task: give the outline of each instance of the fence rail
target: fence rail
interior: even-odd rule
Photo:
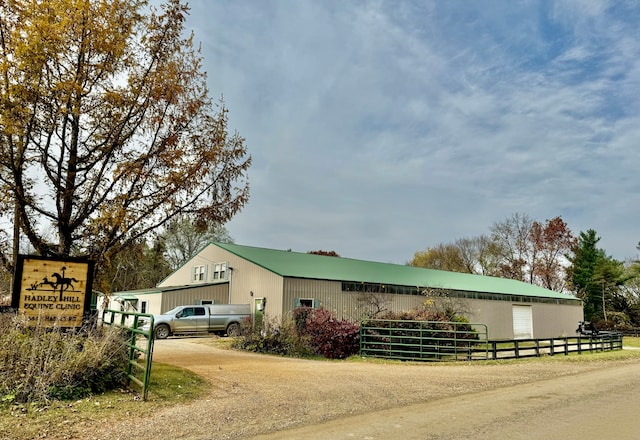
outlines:
[[[361,323],[360,330],[360,356],[407,360],[427,360],[431,361],[454,360],[487,359],[488,354],[487,326],[483,324],[474,324],[455,322],[391,320],[369,320]]]
[[[487,337],[487,327],[483,324],[472,324],[451,322],[379,320],[369,320],[361,323],[360,330],[360,355],[364,357],[372,357],[403,360],[418,360],[422,361],[485,360],[510,359],[576,353],[612,351],[622,349],[623,334],[604,334],[596,336],[584,336],[553,338],[489,341]]]
[[[127,377],[141,388],[143,396],[143,400],[147,400],[148,394],[149,380],[151,372],[154,339],[152,331],[154,322],[153,315],[106,309],[102,314],[102,324],[123,330],[127,334],[128,361],[126,371]],[[143,319],[150,322],[150,331],[145,331],[139,328],[141,319]],[[138,345],[138,340],[137,335],[145,338],[142,346]],[[143,362],[138,361],[139,356],[144,356]]]
[[[489,359],[507,359],[533,357],[539,357],[545,355],[555,355],[559,354],[568,355],[572,353],[582,354],[586,352],[591,353],[618,350],[622,349],[623,334],[612,334],[610,335],[586,336],[566,337],[542,339],[527,339],[503,341],[490,341],[489,355]]]

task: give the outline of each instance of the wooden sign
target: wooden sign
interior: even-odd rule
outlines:
[[[65,259],[19,255],[14,280],[12,307],[16,308],[19,314],[26,316],[32,322],[39,322],[44,326],[77,327],[83,325],[83,319],[90,310],[93,267],[94,263],[90,260],[78,259]]]

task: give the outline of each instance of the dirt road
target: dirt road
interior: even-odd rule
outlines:
[[[640,438],[640,418],[637,413],[640,406],[640,365],[627,365],[582,374],[525,384],[399,408],[374,412],[292,430],[254,437],[253,440],[351,439],[420,440],[470,439],[481,440],[505,440],[534,439],[557,440],[601,440],[605,439],[634,440]]]
[[[211,394],[188,405],[167,408],[149,417],[116,423],[105,428],[100,438],[180,439],[197,440],[220,439],[388,439],[558,439],[569,440],[614,439],[619,440],[640,438],[640,421],[636,413],[640,403],[640,361],[608,362],[514,362],[446,364],[351,362],[330,362],[273,357],[220,349],[212,346],[209,339],[170,339],[156,342],[154,360],[188,368],[210,381]]]

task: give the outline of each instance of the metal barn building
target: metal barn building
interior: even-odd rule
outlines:
[[[142,291],[120,292],[113,295],[112,299],[140,311],[158,314],[179,305],[203,303],[251,303],[256,318],[282,316],[298,306],[325,307],[340,317],[355,319],[367,303],[367,296],[376,295],[385,299],[387,309],[397,311],[407,310],[423,304],[426,299],[424,292],[441,292],[447,299],[462,304],[470,322],[487,325],[489,339],[509,339],[544,338],[574,335],[578,322],[583,319],[583,302],[576,297],[514,280],[420,268],[408,266],[230,244],[210,243],[155,288]]]

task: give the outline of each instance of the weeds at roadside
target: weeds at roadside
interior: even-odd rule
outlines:
[[[127,379],[124,371],[127,361],[125,341],[120,333],[115,331],[90,328],[78,330],[65,329],[55,326],[33,325],[26,318],[10,314],[2,314],[0,318],[0,404],[47,403],[52,400],[64,400],[84,398],[89,395],[127,386]]]
[[[135,417],[143,417],[152,413],[158,409],[173,405],[186,403],[203,396],[208,392],[208,385],[206,381],[190,371],[164,364],[153,363],[148,401],[143,401],[138,393],[123,389],[114,390],[102,394],[69,401],[51,401],[46,404],[23,404],[0,405],[0,440],[30,440],[36,438],[48,438],[63,431],[70,438],[85,438],[83,431],[89,425],[94,424],[96,429],[107,420],[114,421]],[[3,437],[4,433],[10,434],[10,437]]]

